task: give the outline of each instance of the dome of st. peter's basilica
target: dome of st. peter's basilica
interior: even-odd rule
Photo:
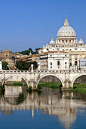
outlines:
[[[66,18],[64,22],[64,24],[59,30],[57,34],[57,37],[76,37],[76,34],[74,29],[70,26],[69,25],[67,18]]]

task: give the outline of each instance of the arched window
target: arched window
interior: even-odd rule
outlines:
[[[8,57],[8,54],[6,54],[6,57]]]

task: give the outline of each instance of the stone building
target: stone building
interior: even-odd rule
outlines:
[[[3,62],[7,62],[8,64],[8,68],[10,69],[14,69],[15,65],[14,67],[14,60],[12,59],[13,55],[12,51],[11,51],[6,48],[6,49],[1,51],[1,61]]]
[[[62,52],[58,53],[57,51],[52,51],[50,52],[45,52],[45,53],[40,55],[40,69],[43,70],[68,70],[69,68],[69,54],[67,53]]]
[[[56,41],[53,41],[53,39],[51,39],[50,43],[45,46],[43,44],[43,48],[39,50],[39,54],[41,55],[40,58],[40,68],[43,68],[43,61],[45,65],[44,64],[45,70],[47,67],[48,71],[50,69],[56,69],[54,70],[63,69],[79,69],[80,64],[79,64],[81,59],[85,59],[86,57],[86,46],[83,41],[81,37],[79,42],[78,42],[76,37],[76,33],[74,29],[70,26],[69,25],[67,18],[67,16],[64,22],[64,25],[58,30],[57,35]],[[44,59],[41,57],[46,54],[44,53],[47,53],[47,61],[45,61],[49,63],[45,63]],[[59,62],[59,68],[58,65],[58,60]],[[85,65],[86,63],[82,64]],[[53,59],[50,58],[54,57],[53,58]],[[51,55],[50,57],[48,56]],[[52,68],[51,66],[52,63]]]

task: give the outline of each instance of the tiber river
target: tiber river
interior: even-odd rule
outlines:
[[[75,93],[65,92],[61,93],[61,91],[47,88],[42,88],[41,93],[34,93],[30,94],[26,92],[26,87],[16,86],[5,86],[5,90],[4,94],[1,94],[0,97],[0,129],[86,129],[86,96],[83,96]]]

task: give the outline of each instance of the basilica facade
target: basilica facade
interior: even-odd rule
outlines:
[[[40,66],[40,70],[64,70],[77,69],[86,68],[86,46],[83,41],[81,37],[79,43],[76,37],[76,33],[74,29],[70,26],[69,25],[67,18],[66,18],[64,22],[64,25],[58,30],[57,35],[56,41],[55,42],[52,38],[50,42],[50,43],[45,46],[43,44],[43,48],[39,50],[40,57],[40,61],[39,66]]]

